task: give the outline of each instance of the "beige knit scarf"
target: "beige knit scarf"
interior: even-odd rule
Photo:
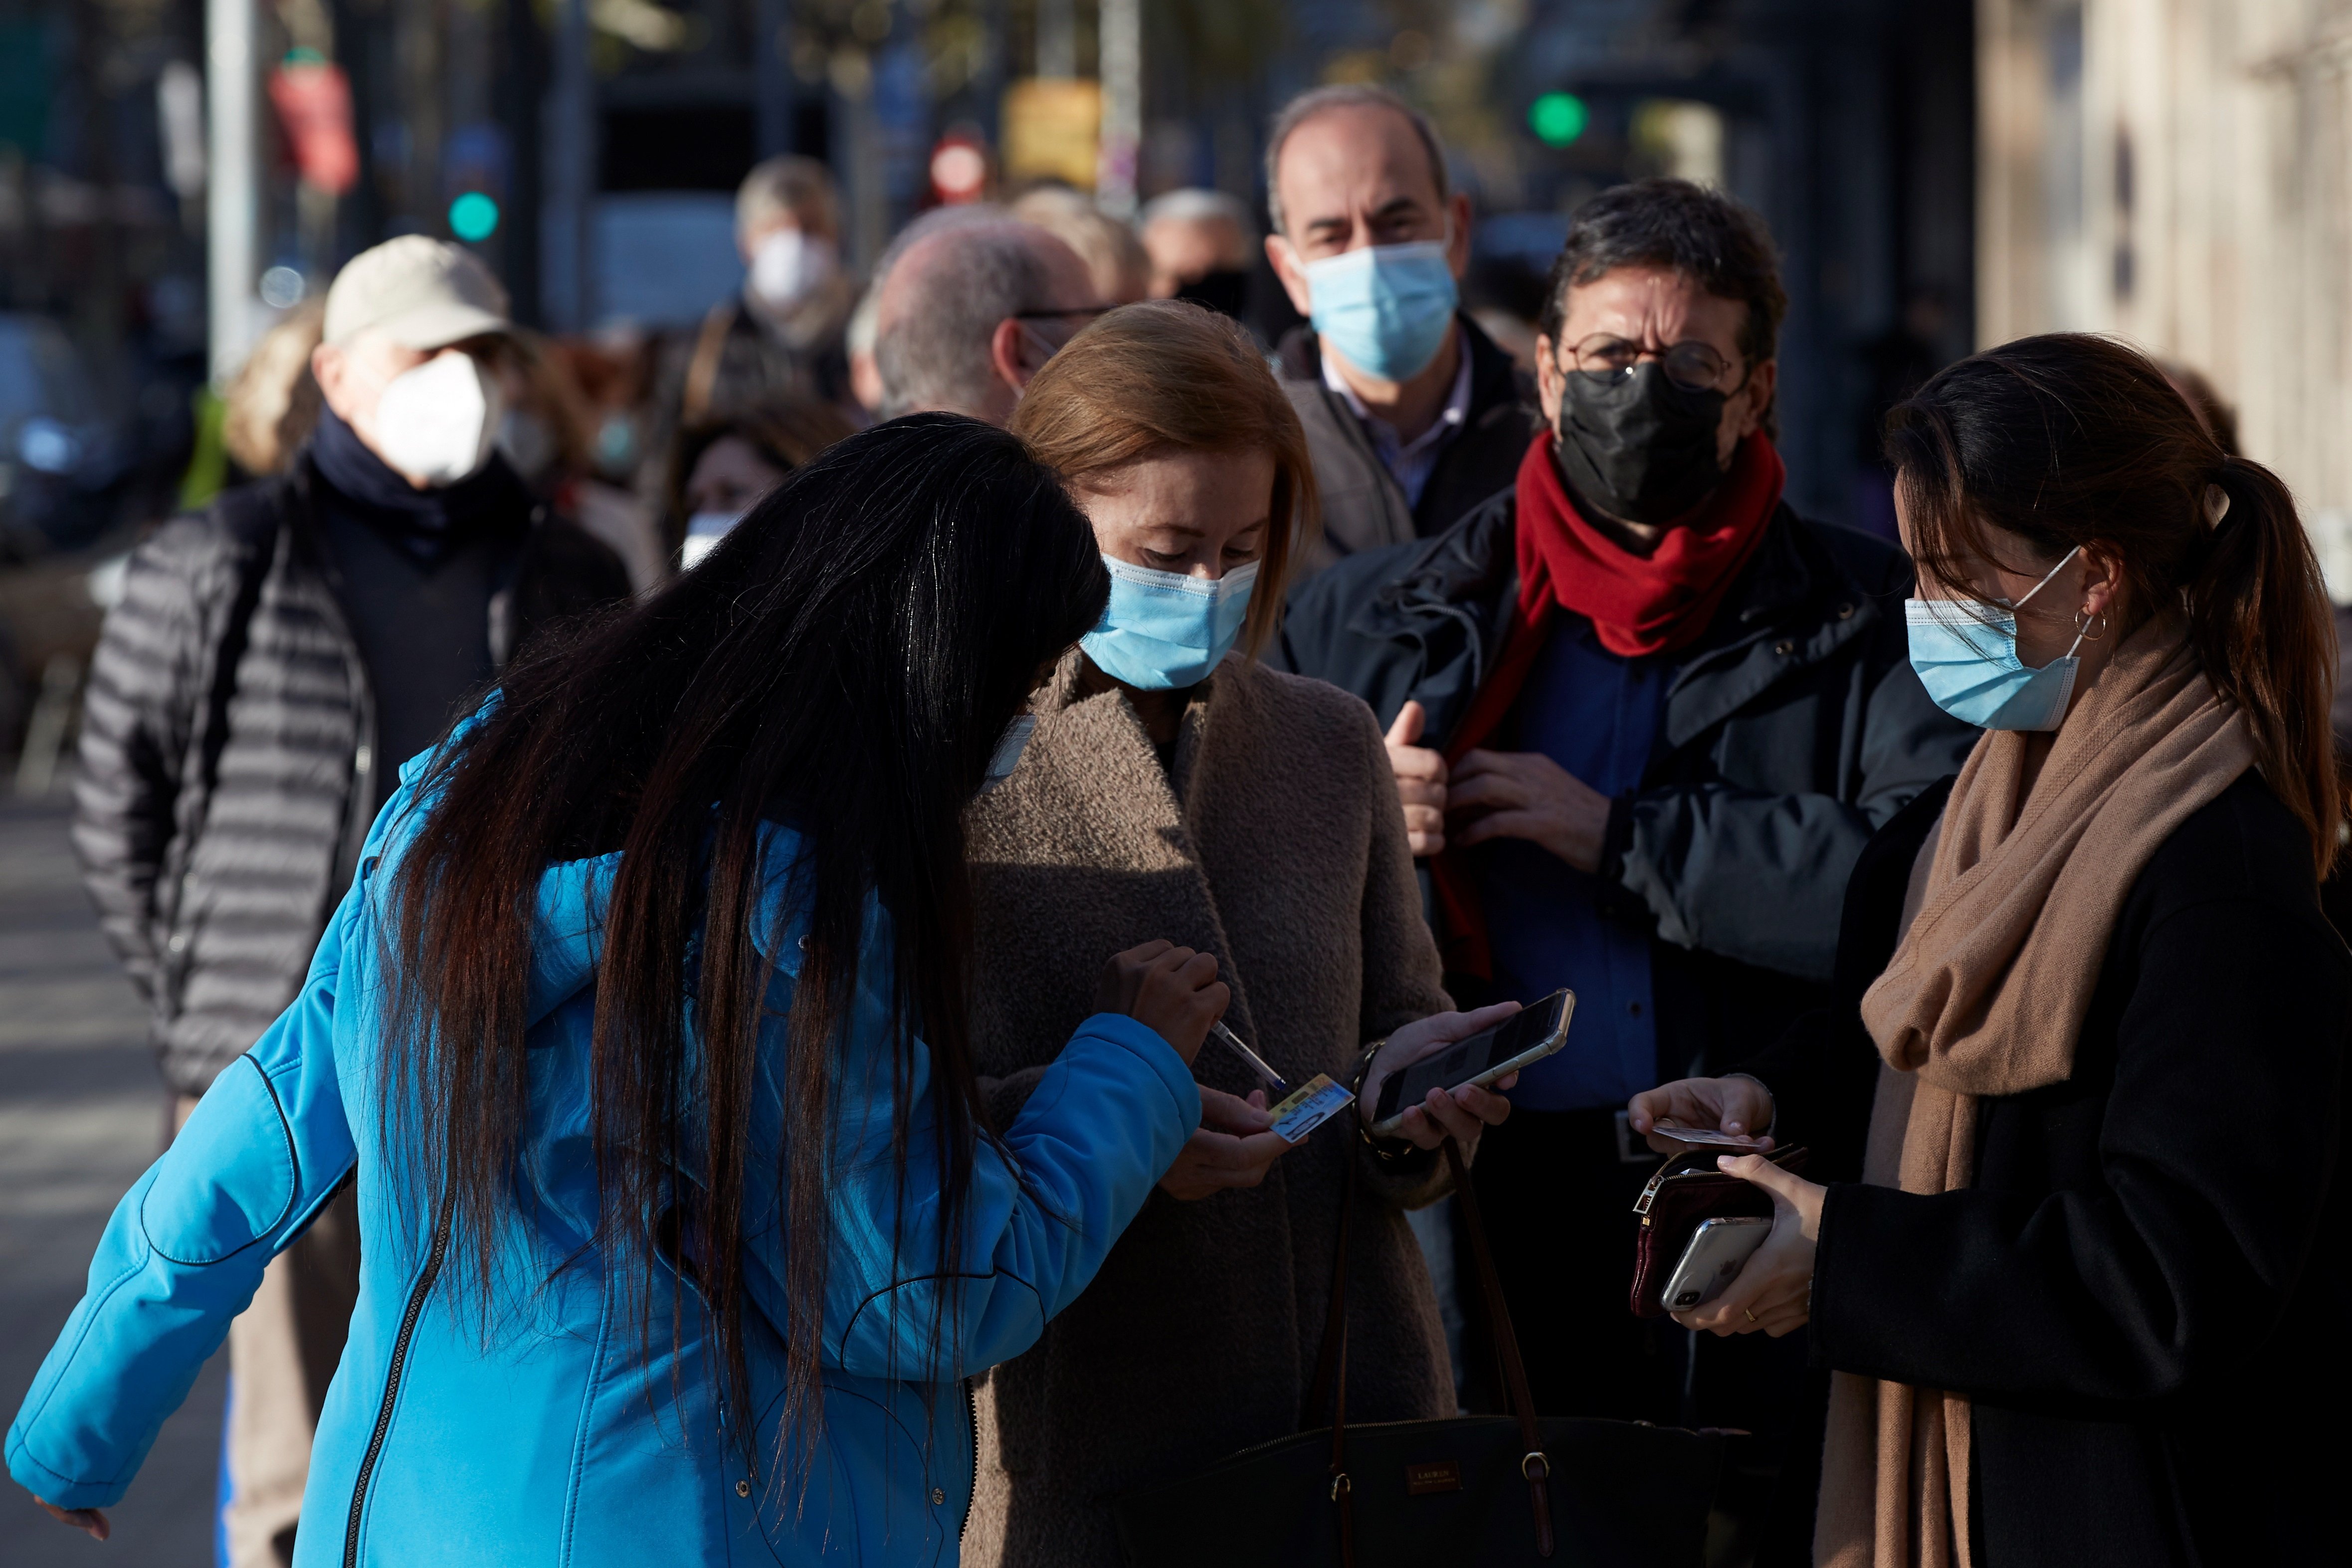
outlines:
[[[1924,887],[1914,878],[1916,912],[1889,966],[1864,995],[1861,1014],[1885,1058],[1871,1125],[1864,1180],[1925,1194],[1964,1188],[1972,1177],[1978,1100],[2022,1093],[2065,1080],[2121,904],[2153,854],[2185,818],[2216,798],[2254,762],[2252,737],[2242,716],[2220,700],[2200,668],[2177,614],[2144,623],[2078,695],[2029,795],[2025,788],[2026,733],[1988,731],[1965,763],[1934,837]],[[1969,1539],[1969,1405],[1966,1396],[1840,1373],[1833,1379],[1814,1547],[1816,1563],[1832,1568],[1964,1568],[1972,1562]]]

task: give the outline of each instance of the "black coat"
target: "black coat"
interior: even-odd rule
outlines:
[[[379,756],[369,676],[333,587],[333,569],[322,549],[308,453],[289,475],[226,492],[205,512],[172,520],[132,552],[121,600],[109,613],[92,666],[83,715],[72,838],[103,926],[152,1011],[151,1031],[168,1083],[180,1093],[200,1093],[290,1002],[329,916],[349,882],[374,797],[373,773],[406,760]],[[543,623],[626,597],[628,582],[617,556],[578,527],[548,513],[516,479],[511,522],[523,537],[489,608],[489,648],[499,664]]]
[[[1826,996],[1846,879],[1871,834],[1923,788],[1958,768],[1978,733],[1934,707],[1909,665],[1901,602],[1913,580],[1906,558],[1881,539],[1803,520],[1784,505],[1700,641],[1676,658],[1655,745],[1640,786],[1614,805],[1601,870],[1612,913],[1651,934],[1661,1077],[1727,1068]],[[1428,710],[1426,743],[1444,749],[1495,664],[1517,592],[1515,495],[1503,492],[1437,539],[1349,559],[1294,590],[1273,663],[1338,684],[1369,701],[1385,727],[1410,699]],[[1455,975],[1447,983],[1457,997],[1478,994],[1475,983]]]
[[[1972,1399],[1973,1499],[1980,1568],[2342,1561],[2338,1424],[2345,1380],[2341,1195],[2331,1196],[2343,1119],[2345,1047],[2352,1028],[2352,957],[2320,912],[2305,830],[2252,772],[2174,831],[2132,887],[2114,931],[2067,1083],[1979,1102],[1974,1180],[1967,1190],[1929,1196],[1841,1181],[1828,1188],[1812,1288],[1811,1352],[1816,1366],[1963,1393]],[[1834,1007],[1804,1019],[1748,1068],[1775,1089],[1780,1135],[1823,1156],[1816,1173],[1856,1175],[1880,1059],[1857,1010],[1862,994],[1890,960],[1912,861],[1949,792],[1945,784],[1889,822],[1858,863],[1848,898]]]

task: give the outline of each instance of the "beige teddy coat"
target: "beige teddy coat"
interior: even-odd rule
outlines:
[[[1110,953],[1159,937],[1218,954],[1234,994],[1226,1021],[1296,1087],[1318,1071],[1343,1079],[1367,1043],[1449,1005],[1423,912],[1390,766],[1370,710],[1342,690],[1230,655],[1185,710],[1170,776],[1133,707],[1117,691],[1079,699],[1075,651],[1034,704],[1039,721],[1016,773],[972,810],[970,849],[977,889],[973,1047],[995,1124],[1006,1126],[1083,1017]],[[1179,1476],[1297,1427],[1321,1337],[1345,1160],[1361,1161],[1349,1270],[1349,1415],[1362,1422],[1452,1415],[1454,1395],[1432,1287],[1402,1211],[1436,1200],[1447,1183],[1433,1154],[1381,1172],[1346,1120],[1334,1120],[1276,1162],[1261,1185],[1186,1203],[1157,1192],[1110,1252],[1097,1278],[1027,1353],[995,1369],[980,1389],[977,1489],[962,1552],[967,1564],[1109,1568],[1122,1561],[1107,1499],[1130,1487]],[[1256,1083],[1234,1055],[1212,1040],[1194,1064],[1200,1082],[1242,1095]]]

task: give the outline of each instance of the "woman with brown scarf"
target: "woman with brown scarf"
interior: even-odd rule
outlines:
[[[1771,1235],[1725,1295],[1679,1318],[1694,1329],[1780,1336],[1809,1324],[1813,1363],[1832,1374],[1811,1556],[1835,1568],[2284,1561],[2341,1552],[2323,1442],[2346,1358],[2305,1268],[2331,1208],[2352,997],[2352,961],[2319,910],[2315,888],[2337,853],[2342,799],[2326,722],[2335,660],[2328,604],[2290,496],[2267,469],[2225,454],[2149,361],[2107,340],[2054,335],[2018,342],[1948,368],[1891,417],[1899,513],[1926,596],[1910,606],[1913,657],[1931,696],[1987,731],[1957,779],[1925,795],[1881,829],[1850,881],[1838,971],[1841,1006],[1802,1021],[1743,1078],[1683,1080],[1634,1098],[1631,1117],[1662,1151],[1678,1148],[1661,1123],[1758,1131],[1811,1146],[1824,1187],[1748,1154],[1721,1163],[1773,1194]]]
[[[1031,382],[1011,427],[1070,485],[1114,578],[1109,610],[1032,700],[1035,725],[1017,769],[970,813],[975,921],[973,1041],[982,1092],[1000,1119],[1022,1108],[1053,1058],[1055,1020],[1090,1013],[1096,950],[1119,931],[1143,929],[1218,955],[1233,997],[1223,1021],[1294,1088],[1325,1074],[1374,1101],[1387,1070],[1517,1010],[1449,1013],[1380,731],[1363,702],[1324,683],[1265,669],[1251,654],[1275,629],[1286,571],[1312,542],[1313,480],[1297,420],[1261,354],[1232,321],[1188,302],[1160,301],[1112,311],[1073,339]],[[963,1550],[966,1563],[1108,1568],[1125,1560],[1109,1502],[1122,1491],[1185,1476],[1244,1447],[1330,1419],[1307,1405],[1326,1316],[1338,1221],[1351,1162],[1358,1195],[1350,1221],[1347,1412],[1370,1422],[1453,1415],[1456,1405],[1435,1300],[1404,1213],[1443,1196],[1449,1180],[1435,1148],[1449,1132],[1468,1147],[1509,1109],[1502,1095],[1465,1089],[1408,1113],[1409,1140],[1376,1146],[1352,1109],[1292,1143],[1270,1129],[1265,1089],[1238,1052],[1213,1043],[1198,1062],[1203,1124],[1107,1260],[1080,1310],[1058,1316],[1032,1351],[992,1372],[978,1400],[978,1482]]]

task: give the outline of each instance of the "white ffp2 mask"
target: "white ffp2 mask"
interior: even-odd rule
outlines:
[[[491,455],[501,398],[486,368],[472,355],[460,352],[445,352],[394,378],[384,388],[373,418],[374,447],[386,464],[404,476],[434,487],[451,485],[479,471]]]
[[[767,306],[781,310],[799,302],[833,276],[837,262],[832,243],[794,227],[772,232],[756,246],[750,265],[748,282],[751,292]]]

